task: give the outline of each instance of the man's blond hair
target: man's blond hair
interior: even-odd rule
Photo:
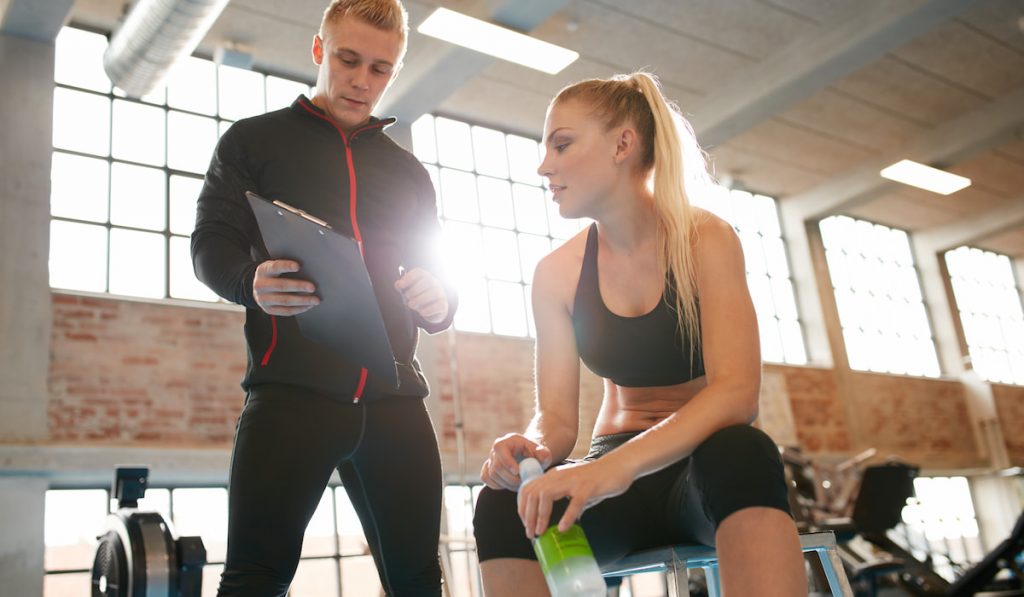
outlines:
[[[325,27],[329,24],[336,22],[347,16],[355,17],[381,30],[399,32],[402,48],[400,56],[405,54],[408,35],[408,17],[407,12],[400,0],[333,0],[326,9],[320,26],[319,33],[323,37]]]

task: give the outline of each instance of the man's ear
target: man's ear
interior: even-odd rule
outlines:
[[[314,64],[318,66],[322,65],[324,53],[323,41],[320,34],[314,35],[311,51]]]
[[[628,127],[622,127],[617,131],[615,139],[615,152],[614,159],[617,164],[621,164],[631,156],[636,150],[639,139],[636,131]]]

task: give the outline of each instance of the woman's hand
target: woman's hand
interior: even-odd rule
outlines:
[[[499,438],[493,443],[488,459],[484,462],[481,472],[481,478],[486,485],[494,489],[518,490],[520,482],[518,461],[524,458],[532,457],[537,459],[543,467],[550,465],[552,456],[548,448],[518,433],[512,433]]]
[[[570,498],[568,507],[558,524],[559,531],[566,532],[576,521],[586,508],[592,507],[604,499],[624,493],[633,481],[631,474],[611,461],[602,459],[593,461],[570,464],[551,469],[519,491],[518,510],[528,537],[540,535],[549,528],[553,502],[563,498]]]

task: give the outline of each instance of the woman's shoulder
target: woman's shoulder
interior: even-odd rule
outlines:
[[[698,247],[706,241],[711,244],[738,242],[738,236],[735,229],[729,222],[710,211],[699,207],[692,207],[693,213],[694,229],[696,233],[696,242]]]
[[[590,228],[589,225],[554,249],[539,261],[534,274],[534,283],[536,287],[543,288],[547,291],[567,291],[571,290],[573,295],[577,285],[585,251],[587,239]]]

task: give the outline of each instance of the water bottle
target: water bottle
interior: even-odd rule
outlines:
[[[581,527],[576,523],[566,532],[560,532],[555,523],[551,525],[544,533],[534,538],[532,543],[548,587],[552,597],[582,596],[591,597],[604,597],[606,593],[606,585],[588,542]],[[543,469],[535,458],[527,458],[518,463],[522,487],[543,474]]]

